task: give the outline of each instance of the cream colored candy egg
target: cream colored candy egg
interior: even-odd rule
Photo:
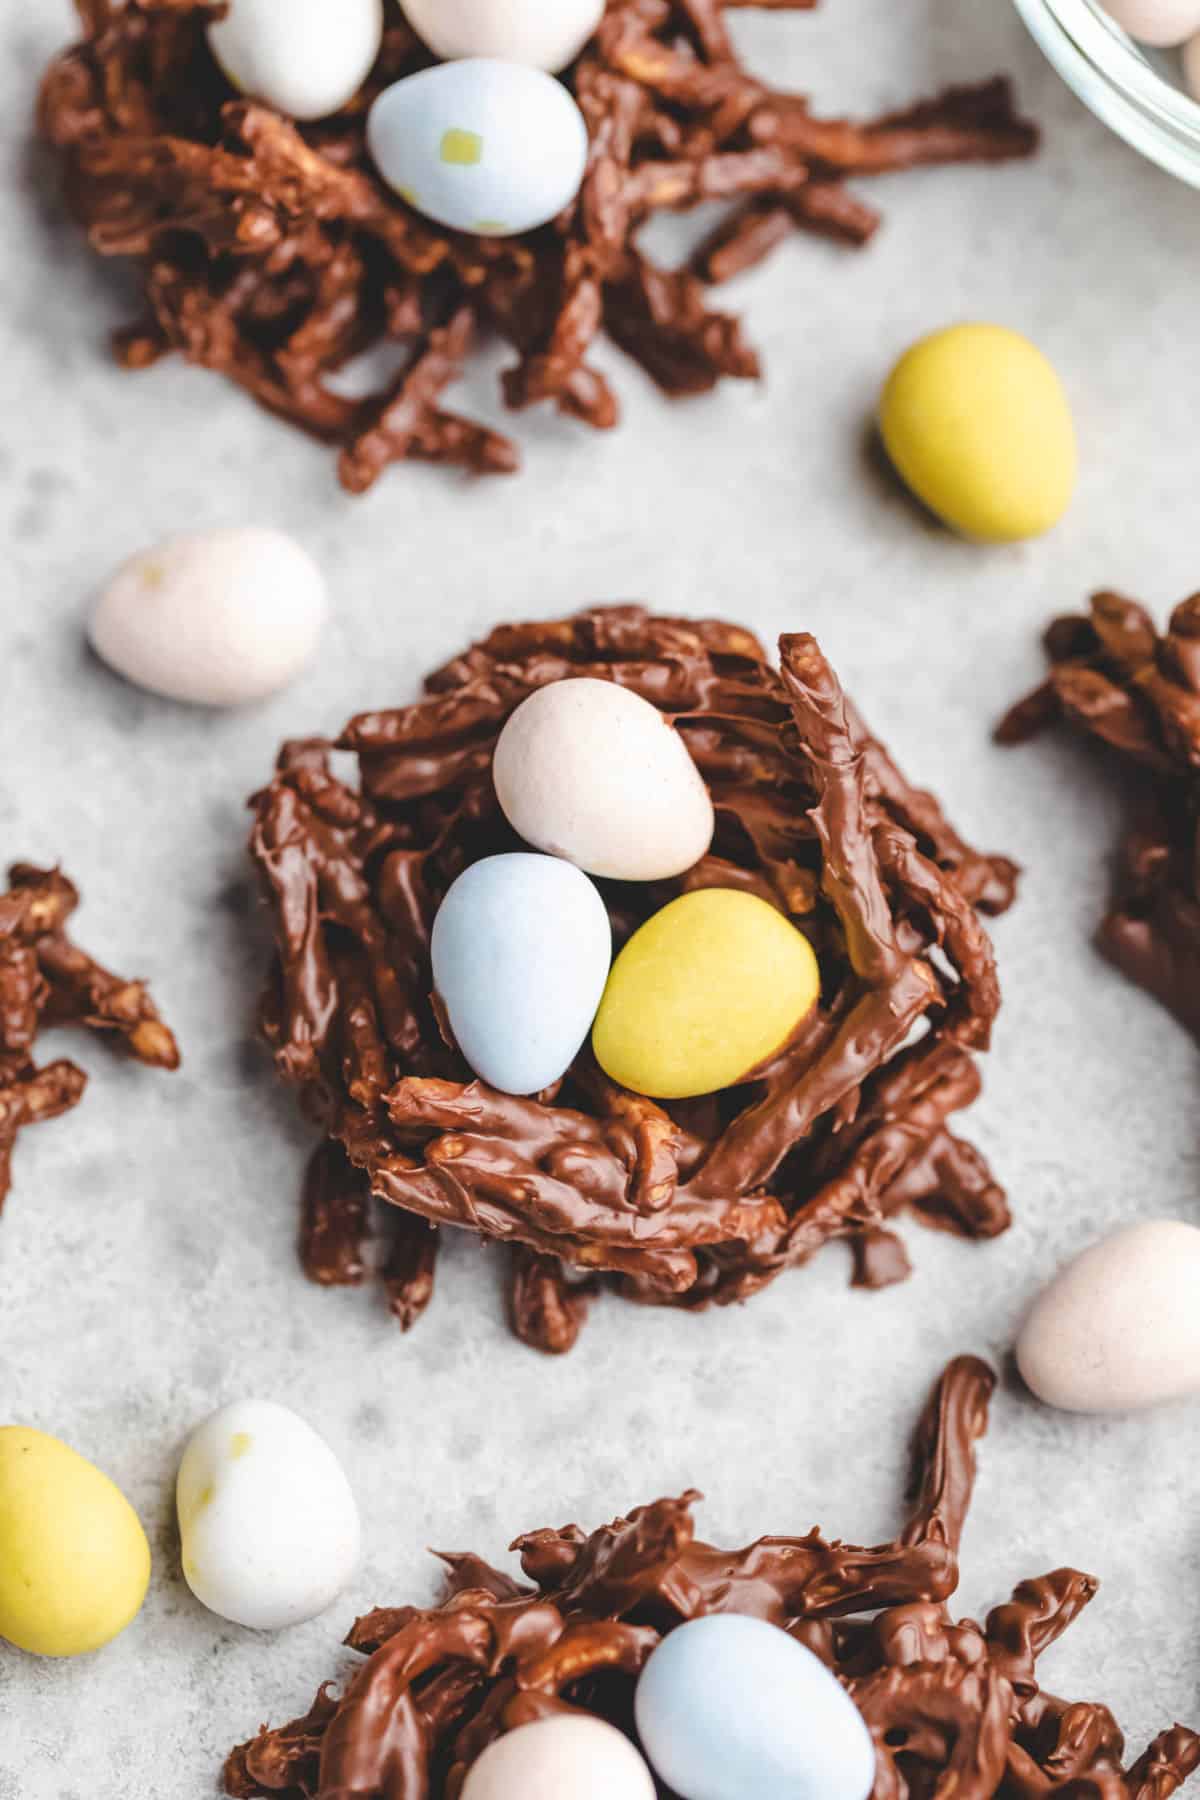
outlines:
[[[739,890],[705,889],[683,895],[656,913],[631,937],[614,962],[593,1029],[593,1051],[603,1071],[622,1086],[654,1098],[687,1098],[736,1084],[780,1049],[817,1002],[821,983],[816,956],[806,937],[766,901]]]
[[[185,1578],[199,1601],[219,1616],[253,1629],[276,1630],[317,1616],[335,1600],[352,1577],[359,1561],[361,1532],[357,1506],[340,1463],[326,1442],[296,1413],[272,1401],[246,1400],[223,1407],[195,1430],[186,1448],[177,1479],[176,1497]]]
[[[341,110],[358,92],[379,54],[383,33],[383,0],[229,0],[228,11],[208,27],[209,46],[231,85],[302,122],[323,118]]]
[[[104,662],[132,683],[169,698],[209,706],[231,706],[263,699],[292,681],[311,658],[327,616],[325,580],[310,556],[289,536],[268,528],[244,527],[177,534],[132,557],[116,573],[98,598],[88,627],[91,645]]]
[[[616,1728],[597,1718],[583,1714],[546,1719],[522,1727],[494,1741],[472,1767],[462,1790],[462,1800],[655,1800],[656,1788],[648,1767],[636,1749]]]
[[[1200,29],[1200,0],[1102,0],[1106,12],[1134,39],[1149,46],[1164,47],[1179,45]]]
[[[31,1653],[62,1659],[96,1650],[123,1631],[142,1607],[151,1573],[150,1550],[141,1524],[124,1496],[100,1470],[59,1440],[23,1426],[0,1428],[0,1637]]]
[[[600,877],[642,882],[672,877],[692,867],[709,849],[715,824],[711,799],[679,733],[650,702],[612,682],[587,677],[553,682],[528,697],[509,718],[498,740],[492,769],[497,795],[508,820],[525,841]]]
[[[588,157],[588,132],[581,111],[566,86],[540,70],[493,58],[473,58],[438,65],[396,81],[379,95],[368,116],[368,148],[380,175],[411,207],[444,226],[476,235],[500,237],[520,234],[548,223],[577,196]]]
[[[1126,1225],[1093,1245],[1061,1269],[1036,1300],[1017,1339],[1017,1362],[1026,1383],[1046,1403],[1073,1412],[1102,1412],[1142,1409],[1200,1391],[1200,1229],[1182,1222],[1165,1220]]]
[[[1194,98],[1200,101],[1200,30],[1197,35],[1193,36],[1184,47],[1182,54],[1182,65],[1185,81],[1189,91]]]
[[[499,58],[556,73],[573,62],[599,25],[604,13],[604,0],[403,0],[404,10],[412,26],[431,50],[444,59],[471,57]]]

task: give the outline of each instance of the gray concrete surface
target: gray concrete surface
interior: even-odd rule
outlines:
[[[525,421],[526,478],[477,486],[425,470],[395,474],[364,502],[339,495],[328,459],[208,376],[173,364],[134,379],[106,362],[103,333],[125,310],[120,276],[93,263],[45,199],[48,173],[27,142],[38,69],[69,29],[66,0],[3,0],[0,40],[0,851],[63,861],[86,890],[79,934],[101,956],[150,976],[187,1054],[175,1080],[116,1065],[80,1044],[93,1086],[75,1117],[27,1135],[0,1235],[0,1415],[58,1433],[112,1472],[142,1511],[156,1548],[154,1588],[139,1623],[103,1655],[63,1667],[0,1650],[1,1800],[201,1800],[234,1740],[305,1705],[356,1609],[433,1592],[425,1545],[499,1552],[519,1529],[573,1518],[589,1523],[687,1482],[707,1490],[704,1526],[720,1540],[810,1526],[871,1540],[895,1524],[908,1428],[943,1360],[965,1348],[1002,1360],[1040,1270],[1119,1220],[1167,1214],[1198,1220],[1197,1052],[1184,1034],[1089,950],[1119,808],[1087,761],[1065,743],[1004,755],[989,747],[987,724],[1038,672],[1037,626],[1099,584],[1125,584],[1162,609],[1200,582],[1196,516],[1196,250],[1200,199],[1133,157],[1066,95],[1002,0],[830,0],[822,16],[748,15],[737,26],[751,56],[832,108],[895,103],[948,81],[1008,68],[1047,134],[1044,156],[1028,167],[909,175],[876,187],[889,223],[866,256],[798,240],[733,292],[766,356],[767,381],[673,410],[612,353],[627,423],[603,441],[550,419]],[[850,1293],[838,1249],[746,1308],[692,1319],[602,1304],[576,1355],[547,1363],[507,1336],[492,1259],[465,1239],[448,1246],[436,1306],[406,1341],[367,1294],[326,1294],[306,1286],[293,1263],[294,1196],[307,1138],[251,1038],[262,945],[249,910],[243,803],[285,734],[336,726],[354,709],[409,698],[421,672],[498,619],[625,595],[740,617],[763,632],[810,626],[908,769],[940,789],[963,829],[1028,866],[1020,907],[996,929],[1007,1003],[972,1131],[1012,1190],[1015,1229],[984,1249],[914,1232],[915,1279],[876,1298]],[[1104,1578],[1100,1598],[1045,1664],[1052,1686],[1109,1701],[1134,1738],[1200,1709],[1199,1409],[1128,1420],[1075,1421],[1040,1410],[1010,1385],[999,1398],[967,1542],[962,1609],[981,1610],[1020,1577],[1073,1561]],[[889,359],[919,331],[965,316],[992,317],[1032,332],[1062,369],[1077,413],[1084,459],[1077,505],[1049,540],[986,552],[932,531],[873,476],[860,453],[864,422]],[[80,628],[93,586],[127,551],[180,524],[253,519],[296,530],[330,571],[336,614],[320,664],[293,692],[254,712],[215,718],[136,695],[86,658]],[[182,1438],[217,1403],[247,1392],[289,1401],[340,1449],[363,1505],[369,1550],[360,1576],[333,1615],[273,1640],[224,1626],[194,1604],[178,1573],[170,1490]],[[470,379],[469,403],[494,414],[495,358]]]

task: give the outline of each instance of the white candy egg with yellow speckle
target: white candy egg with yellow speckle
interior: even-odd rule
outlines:
[[[552,220],[578,193],[588,156],[588,131],[578,106],[564,85],[540,70],[488,58],[472,58],[430,68],[393,84],[377,98],[368,119],[368,147],[381,176],[410,206],[444,226],[480,235],[509,236],[529,231]]]
[[[406,17],[430,49],[441,58],[495,57],[557,73],[571,63],[597,29],[604,14],[604,0],[491,0],[403,0]]]
[[[176,1494],[185,1576],[196,1598],[221,1617],[256,1630],[276,1630],[316,1616],[333,1602],[355,1573],[360,1553],[361,1532],[357,1505],[339,1461],[324,1440],[295,1412],[271,1401],[249,1400],[229,1404],[208,1418],[189,1439],[178,1474]]]

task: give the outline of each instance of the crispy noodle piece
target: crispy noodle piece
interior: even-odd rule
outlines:
[[[10,867],[8,892],[0,893],[0,1211],[12,1186],[12,1158],[19,1132],[26,1126],[63,1115],[82,1100],[87,1078],[72,1062],[61,1060],[38,1067],[34,1058],[36,1038],[42,1029],[77,1025],[89,1028],[145,1065],[173,1070],[180,1065],[175,1039],[158,1014],[144,983],[115,977],[75,945],[65,929],[79,902],[79,893],[61,871],[19,864]]]
[[[878,1759],[874,1800],[953,1796],[958,1800],[1043,1800],[1052,1793],[1118,1800],[1166,1800],[1200,1764],[1200,1736],[1177,1724],[1126,1767],[1123,1738],[1107,1706],[1062,1701],[1040,1690],[1036,1662],[1096,1595],[1096,1579],[1065,1567],[1023,1583],[980,1624],[954,1620],[947,1603],[958,1585],[960,1540],[975,1481],[975,1445],[985,1432],[994,1376],[985,1364],[966,1356],[951,1363],[935,1389],[916,1435],[913,1513],[893,1542],[865,1549],[820,1535],[765,1537],[743,1549],[720,1551],[694,1538],[694,1492],[643,1507],[587,1536],[576,1526],[528,1533],[515,1541],[525,1579],[519,1582],[470,1555],[446,1556],[447,1588],[439,1606],[379,1608],[357,1621],[346,1642],[361,1659],[338,1690],[326,1683],[306,1716],[280,1729],[267,1728],[231,1753],[224,1770],[225,1790],[235,1800],[457,1800],[471,1766],[497,1736],[564,1711],[598,1715],[632,1736],[635,1679],[660,1639],[684,1621],[720,1613],[755,1615],[787,1631],[824,1661],[846,1688],[869,1726]]]
[[[752,379],[760,366],[735,317],[710,309],[706,288],[752,267],[797,229],[862,246],[880,221],[845,181],[930,163],[991,162],[1032,154],[1038,134],[1018,116],[1003,79],[957,90],[867,124],[816,119],[801,96],[775,91],[745,70],[727,33],[724,10],[745,0],[610,0],[598,31],[566,76],[587,121],[592,149],[580,196],[544,230],[506,241],[445,231],[412,211],[374,175],[366,149],[366,112],[380,90],[433,60],[392,8],[380,58],[364,88],[338,116],[305,127],[232,91],[209,52],[204,28],[221,10],[215,0],[77,0],[83,37],[53,62],[41,86],[40,131],[63,155],[68,201],[97,253],[135,260],[145,299],[144,316],[117,334],[116,357],[128,369],[145,369],[170,351],[229,377],[269,410],[336,448],[342,485],[361,494],[392,464],[411,457],[481,473],[515,471],[520,454],[505,435],[446,409],[442,395],[463,369],[479,332],[497,332],[517,357],[502,379],[510,408],[544,402],[600,430],[618,422],[618,402],[588,357],[606,333],[670,396],[704,393],[725,378]],[[686,268],[656,268],[637,247],[647,218],[724,201],[727,215]],[[330,380],[364,350],[396,342],[408,359],[389,382],[356,400]],[[803,10],[813,0],[759,0],[774,9]]]
[[[367,1192],[431,1227],[460,1226],[512,1246],[512,1321],[524,1340],[559,1353],[575,1342],[589,1297],[604,1285],[639,1301],[695,1308],[745,1299],[837,1237],[861,1246],[858,1280],[877,1286],[905,1271],[885,1222],[903,1210],[971,1239],[995,1236],[1009,1223],[1004,1197],[977,1153],[948,1130],[948,1120],[978,1094],[975,1054],[986,1047],[999,1000],[992,950],[978,913],[1003,911],[1015,894],[1015,865],[966,846],[931,795],[911,787],[849,706],[813,638],[785,636],[779,674],[750,633],[722,622],[660,619],[629,605],[499,630],[430,678],[419,703],[352,719],[335,745],[359,759],[357,788],[336,778],[322,741],[285,744],[274,780],[255,798],[252,849],[272,912],[278,954],[261,1015],[279,1070],[338,1149],[322,1149],[306,1194],[302,1250],[310,1274],[323,1283],[361,1280]],[[664,1105],[619,1089],[584,1051],[553,1091],[521,1100],[474,1080],[440,1026],[428,963],[429,929],[442,895],[467,864],[516,845],[491,785],[492,748],[509,713],[539,685],[578,674],[616,680],[672,717],[713,795],[718,827],[710,853],[677,882],[600,885],[618,944],[677,892],[715,885],[753,891],[808,933],[822,965],[823,999],[786,1047],[739,1087],[705,1099]],[[400,1246],[402,1286],[415,1256],[419,1301],[428,1300],[437,1235],[426,1228]],[[392,1301],[405,1325],[421,1308]]]

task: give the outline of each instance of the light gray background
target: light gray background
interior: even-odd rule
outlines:
[[[1089,950],[1119,808],[1088,760],[1062,742],[1004,755],[988,745],[989,721],[1040,672],[1036,629],[1095,585],[1123,583],[1162,609],[1200,582],[1196,526],[1196,288],[1200,198],[1140,162],[1070,100],[1000,0],[830,0],[822,15],[739,17],[749,54],[830,109],[892,105],[952,81],[1009,69],[1047,136],[1041,160],[1000,170],[920,173],[869,186],[888,218],[874,249],[860,256],[801,239],[729,293],[765,354],[767,381],[673,409],[612,352],[626,425],[610,437],[527,417],[525,478],[477,485],[419,468],[394,473],[365,501],[340,496],[329,459],[210,376],[173,364],[134,378],[105,360],[104,329],[126,315],[122,286],[44,206],[48,172],[27,143],[38,70],[69,30],[66,0],[3,0],[0,28],[0,851],[62,862],[85,890],[80,939],[119,969],[149,975],[187,1057],[177,1078],[127,1068],[76,1042],[93,1084],[78,1113],[23,1137],[0,1241],[0,1415],[57,1433],[112,1472],[145,1518],[156,1550],[153,1590],[137,1625],[100,1656],[61,1666],[0,1650],[0,1800],[199,1800],[233,1742],[306,1706],[356,1610],[433,1593],[424,1545],[500,1552],[517,1530],[573,1518],[589,1524],[689,1482],[707,1491],[702,1527],[720,1542],[811,1526],[870,1541],[895,1527],[908,1431],[942,1362],[964,1349],[1002,1360],[1039,1274],[1098,1233],[1135,1216],[1197,1217],[1198,1055],[1184,1033]],[[968,1126],[1010,1188],[1017,1224],[990,1247],[913,1232],[916,1278],[877,1297],[849,1293],[838,1248],[745,1308],[692,1318],[602,1303],[574,1356],[544,1361],[507,1334],[494,1260],[465,1238],[448,1244],[433,1310],[404,1340],[369,1292],[327,1294],[305,1284],[294,1262],[295,1194],[308,1139],[251,1037],[263,952],[248,910],[244,798],[269,770],[277,741],[413,695],[420,673],[498,620],[625,596],[743,619],[764,633],[810,626],[905,767],[940,790],[962,829],[1028,866],[1019,908],[996,928],[1007,1001],[981,1102]],[[1044,1665],[1052,1687],[1110,1703],[1135,1739],[1179,1716],[1200,1723],[1200,1537],[1195,1506],[1200,1420],[1195,1405],[1148,1418],[1081,1422],[1042,1411],[1010,1385],[998,1401],[967,1541],[962,1610],[982,1610],[1019,1578],[1071,1561],[1103,1577],[1100,1599]],[[920,331],[966,316],[992,317],[1033,333],[1062,370],[1078,417],[1083,471],[1075,509],[1052,538],[1020,549],[980,550],[936,533],[873,476],[860,455],[864,423],[890,359]],[[262,710],[217,718],[139,696],[86,658],[81,629],[90,594],[114,562],[169,529],[255,519],[294,529],[329,571],[335,620],[310,677]],[[274,1640],[226,1627],[195,1604],[179,1577],[170,1492],[182,1438],[217,1403],[249,1393],[295,1405],[342,1453],[367,1522],[366,1564],[332,1615]],[[494,417],[497,355],[470,378],[468,404]]]

